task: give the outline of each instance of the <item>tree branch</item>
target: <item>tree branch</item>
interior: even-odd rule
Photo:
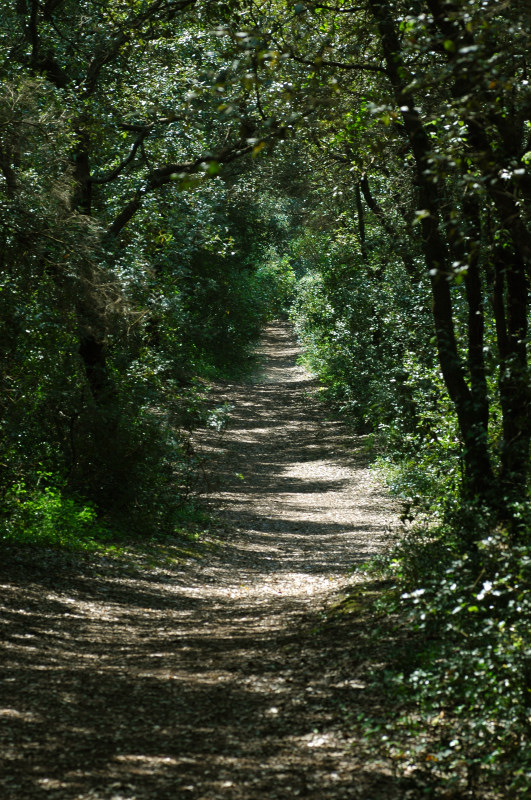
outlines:
[[[386,68],[365,63],[359,63],[359,62],[348,64],[331,60],[319,59],[318,65],[314,61],[297,56],[292,51],[289,56],[295,61],[310,66],[315,67],[328,66],[346,70],[356,70],[367,71],[375,73],[387,74]]]
[[[88,68],[84,83],[86,95],[90,95],[95,90],[98,78],[102,68],[116,57],[135,31],[139,30],[145,23],[152,19],[157,12],[163,12],[158,21],[173,19],[178,12],[183,11],[187,8],[196,4],[198,0],[155,0],[144,12],[130,19],[115,38],[110,42],[109,46],[100,49],[99,53],[95,54]],[[147,38],[154,38],[155,34],[150,35],[146,33]]]
[[[89,181],[93,184],[104,184],[110,182],[120,175],[127,165],[132,162],[139,148],[141,148],[145,139],[152,130],[152,126],[144,128],[134,143],[129,154],[115,169],[103,176],[90,176]]]
[[[198,172],[202,165],[212,163],[227,164],[251,152],[255,145],[242,141],[230,147],[225,148],[215,154],[209,153],[191,161],[180,163],[171,163],[153,170],[144,189],[136,191],[134,196],[125,206],[108,228],[106,238],[114,240],[140,208],[145,195],[175,180],[176,176],[191,175]]]

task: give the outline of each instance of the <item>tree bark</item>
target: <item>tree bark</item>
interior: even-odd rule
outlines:
[[[521,501],[525,497],[527,478],[529,467],[529,454],[531,433],[530,426],[530,408],[529,377],[527,362],[526,343],[528,330],[527,319],[527,287],[520,260],[517,255],[500,250],[496,257],[497,284],[496,289],[498,308],[503,308],[503,289],[505,283],[506,311],[503,321],[507,324],[502,327],[501,320],[499,328],[503,331],[499,349],[501,353],[499,387],[503,421],[503,432],[501,482],[509,501]]]
[[[429,159],[431,152],[430,141],[417,110],[414,96],[405,86],[401,76],[405,73],[401,52],[400,42],[388,3],[377,0],[369,0],[369,7],[377,24],[387,71],[397,103],[401,109],[404,126],[416,164],[416,177],[422,209],[421,227],[423,252],[431,283],[433,310],[438,356],[445,384],[456,411],[460,433],[463,441],[463,454],[465,469],[465,479],[464,488],[467,493],[492,505],[496,502],[493,495],[494,475],[488,449],[485,415],[478,415],[474,394],[467,385],[464,366],[458,350],[454,326],[453,310],[449,279],[450,275],[450,263],[448,247],[440,231],[441,203],[437,185],[429,180]]]

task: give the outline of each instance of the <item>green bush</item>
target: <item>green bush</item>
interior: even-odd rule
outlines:
[[[44,486],[38,486],[32,490],[27,490],[23,484],[16,485],[9,491],[4,499],[4,507],[0,525],[0,537],[6,542],[15,542],[19,544],[33,544],[80,549],[91,549],[109,537],[109,532],[98,520],[96,512],[92,505],[67,495],[64,490],[52,482]],[[41,477],[48,482],[53,476],[41,474]]]
[[[415,429],[416,408],[406,360],[410,352],[420,353],[426,358],[434,358],[423,342],[426,312],[418,300],[419,290],[412,287],[401,265],[390,261],[380,282],[375,280],[376,262],[355,256],[345,244],[338,244],[323,237],[315,242],[314,260],[296,284],[292,316],[308,365],[319,377],[325,389],[324,396],[337,410],[348,415],[363,432],[388,432],[398,442]]]
[[[373,566],[394,582],[398,590],[380,602],[420,649],[393,663],[382,679],[389,695],[386,705],[400,709],[397,719],[388,714],[386,721],[367,719],[365,728],[374,748],[383,748],[396,765],[421,775],[431,797],[441,788],[458,796],[482,797],[492,790],[493,796],[519,798],[531,779],[530,739],[531,735],[531,606],[530,509],[524,496],[518,508],[511,507],[512,525],[509,533],[488,506],[463,494],[463,449],[455,411],[437,363],[432,327],[425,301],[426,286],[412,284],[398,266],[387,261],[374,277],[384,254],[376,251],[366,259],[350,254],[329,236],[313,234],[311,258],[306,250],[307,272],[298,280],[292,315],[309,364],[326,388],[320,395],[370,436],[371,445],[381,456],[377,466],[385,471],[392,492],[402,500],[403,521],[410,523],[396,548]],[[500,408],[491,402],[491,455],[496,464]],[[466,305],[453,287],[458,323],[465,325]],[[492,396],[496,394],[496,371],[487,377]]]
[[[273,319],[288,314],[294,298],[296,282],[296,278],[290,258],[286,255],[280,259],[276,251],[272,249],[263,263],[257,269],[253,280],[254,288],[269,319]]]
[[[422,645],[410,670],[394,674],[389,682],[390,691],[407,711],[388,725],[388,753],[398,763],[416,763],[437,784],[458,791],[467,790],[480,797],[487,788],[508,798],[520,798],[531,780],[531,654],[529,648],[531,637],[531,560],[528,543],[516,547],[505,530],[493,527],[483,510],[469,509],[468,523],[475,521],[477,535],[481,536],[475,553],[463,553],[463,542],[470,539],[469,532],[456,526],[445,530],[418,527],[410,532],[386,559],[385,572],[393,577],[401,589],[400,601],[393,608],[420,637]]]

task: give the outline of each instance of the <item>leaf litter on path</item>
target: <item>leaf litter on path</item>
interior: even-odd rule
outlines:
[[[297,362],[298,351],[288,324],[276,323],[267,328],[261,348],[262,368],[253,383],[214,387],[220,403],[231,407],[228,429],[220,437],[206,431],[199,442],[217,482],[208,499],[217,516],[222,544],[202,559],[124,573],[111,560],[102,568],[73,558],[63,565],[4,563],[1,576],[3,645],[0,726],[1,759],[0,796],[5,800],[178,800],[285,800],[298,797],[333,800],[390,800],[414,797],[415,786],[395,777],[391,763],[368,756],[347,720],[380,701],[368,688],[375,670],[366,645],[367,624],[341,620],[322,626],[322,611],[349,581],[349,570],[382,550],[397,522],[395,506],[369,468],[362,441],[338,421],[327,419],[315,396],[316,382]]]

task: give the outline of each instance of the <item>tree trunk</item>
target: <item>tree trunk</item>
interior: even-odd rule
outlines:
[[[485,413],[478,414],[476,399],[466,382],[464,365],[458,351],[454,327],[453,311],[449,280],[450,272],[448,247],[440,232],[441,204],[437,185],[429,180],[429,158],[431,154],[431,144],[417,110],[414,96],[405,86],[401,76],[405,74],[398,35],[388,4],[379,0],[369,0],[369,6],[378,26],[388,76],[391,82],[397,104],[401,108],[404,126],[416,164],[416,177],[423,216],[421,220],[423,252],[431,283],[435,329],[439,362],[447,390],[456,410],[459,428],[463,443],[463,453],[465,469],[464,488],[466,493],[492,505],[497,502],[493,492],[494,475],[488,450],[487,429],[485,423]]]
[[[494,288],[494,304],[500,361],[499,387],[503,424],[501,484],[509,502],[523,500],[526,495],[527,476],[529,467],[529,453],[531,436],[529,415],[529,379],[526,349],[527,327],[527,287],[521,263],[516,255],[499,248],[495,255],[496,282]]]

